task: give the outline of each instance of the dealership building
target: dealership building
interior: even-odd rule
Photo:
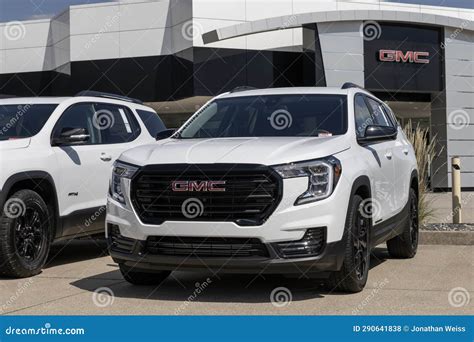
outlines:
[[[305,0],[160,0],[155,1],[124,1],[72,6],[50,19],[0,23],[0,94],[27,96],[49,96],[72,95],[84,89],[89,89],[122,94],[138,98],[154,106],[170,126],[176,126],[211,97],[239,86],[266,87],[309,86],[339,86],[349,81],[363,86],[390,105],[403,125],[410,120],[430,129],[430,137],[437,137],[439,154],[432,166],[432,188],[445,189],[451,187],[451,156],[461,156],[463,188],[474,188],[474,13],[473,9],[428,6],[366,0],[354,1],[332,0],[315,1]]]

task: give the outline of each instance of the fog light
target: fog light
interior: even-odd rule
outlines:
[[[319,227],[317,228],[312,228],[307,230],[305,234],[301,240],[288,242],[276,243],[275,246],[278,251],[280,256],[284,258],[293,258],[310,257],[320,255],[325,245],[326,237],[326,227]]]
[[[108,228],[108,237],[111,238],[116,237],[120,235],[120,229],[118,225],[112,224],[107,224]]]
[[[114,224],[107,224],[108,234],[108,246],[110,250],[119,252],[124,253],[132,253],[135,246],[136,240],[132,239],[122,236],[120,230],[119,226]]]

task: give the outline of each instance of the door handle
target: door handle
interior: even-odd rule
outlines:
[[[408,155],[409,151],[408,149],[403,149],[403,153],[406,155]]]
[[[100,157],[101,160],[104,161],[111,161],[112,157],[111,155],[104,153],[102,153]]]
[[[392,152],[388,151],[390,152],[386,152],[384,156],[388,159],[391,160],[392,158]]]

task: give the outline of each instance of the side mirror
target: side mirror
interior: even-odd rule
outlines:
[[[357,141],[366,143],[371,142],[376,142],[381,141],[392,140],[396,139],[398,133],[397,128],[389,126],[368,125],[366,128],[364,137],[359,137]]]
[[[70,145],[77,145],[82,144],[88,141],[90,137],[86,128],[72,128],[65,127],[61,131],[58,137],[53,138],[52,143],[53,146]]]
[[[155,140],[162,140],[170,137],[177,131],[174,129],[168,129],[158,132],[155,138],[157,139]]]

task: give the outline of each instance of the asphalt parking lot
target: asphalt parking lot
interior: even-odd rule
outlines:
[[[312,280],[286,278],[281,276],[221,275],[176,272],[159,287],[134,287],[123,280],[117,267],[106,253],[104,240],[84,240],[54,245],[46,270],[37,277],[17,280],[0,278],[0,309],[2,314],[27,315],[85,315],[92,314],[153,315],[157,314],[174,315],[252,315],[265,314],[270,315],[367,314],[474,314],[474,246],[442,246],[421,245],[417,256],[410,260],[389,259],[384,245],[374,251],[368,284],[363,292],[356,294],[329,293]],[[271,301],[272,290],[282,287],[287,289],[274,296],[282,301]],[[98,295],[96,289],[103,291]]]

